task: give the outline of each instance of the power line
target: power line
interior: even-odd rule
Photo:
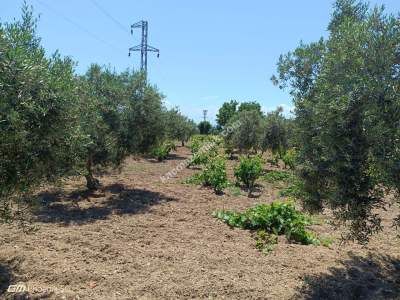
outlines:
[[[45,7],[54,14],[59,16],[69,23],[73,25],[78,29],[84,32],[88,35],[92,37],[94,39],[108,46],[114,50],[116,50],[122,53],[126,52],[124,51],[112,44],[93,33],[88,30],[65,15],[60,12],[56,10],[48,4],[44,2],[41,0],[35,0],[36,2]]]
[[[111,20],[112,20],[117,27],[122,30],[126,33],[130,33],[129,32],[123,24],[122,24],[102,7],[98,2],[94,0],[90,0],[99,10]]]

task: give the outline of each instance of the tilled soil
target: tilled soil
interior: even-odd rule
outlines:
[[[93,193],[86,193],[82,179],[70,180],[60,191],[48,190],[41,194],[45,206],[35,213],[34,232],[24,233],[15,225],[0,225],[0,299],[184,299],[193,298],[222,299],[400,299],[400,255],[399,240],[394,229],[390,227],[391,218],[399,212],[392,208],[384,214],[385,230],[372,238],[371,242],[365,247],[352,243],[341,245],[340,240],[341,230],[332,228],[327,215],[317,216],[321,221],[321,225],[314,225],[311,229],[321,236],[333,238],[334,242],[330,247],[289,244],[283,238],[273,251],[266,255],[256,249],[254,237],[249,231],[231,228],[211,216],[212,211],[219,209],[242,210],[259,203],[269,203],[277,198],[277,190],[274,185],[260,182],[263,186],[257,197],[248,198],[245,192],[228,191],[222,196],[215,195],[211,190],[192,185],[185,185],[180,182],[198,171],[185,168],[166,183],[162,183],[160,177],[184,160],[190,154],[186,148],[178,148],[177,153],[170,159],[161,163],[144,159],[128,159],[122,170],[99,178],[103,185],[102,189]],[[17,283],[23,284],[29,288],[29,293],[7,293],[8,285]]]

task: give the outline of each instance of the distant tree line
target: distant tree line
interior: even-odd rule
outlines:
[[[274,111],[265,114],[262,110],[260,104],[255,101],[240,103],[235,100],[225,102],[219,110],[217,116],[217,127],[223,129],[232,125],[233,123],[240,124],[235,130],[225,135],[225,147],[229,153],[232,149],[237,149],[241,152],[247,153],[261,151],[263,153],[268,150],[277,155],[281,156],[285,153],[289,146],[294,146],[290,143],[293,139],[291,135],[292,120],[283,115],[283,110],[280,106]]]

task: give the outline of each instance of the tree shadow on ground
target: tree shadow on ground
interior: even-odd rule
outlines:
[[[332,299],[350,300],[361,299],[365,300],[388,299],[400,299],[400,259],[387,255],[378,255],[370,253],[367,257],[355,256],[351,256],[350,259],[340,262],[342,267],[329,268],[329,274],[323,274],[304,277],[304,285],[299,289],[297,295],[293,298],[316,299]]]
[[[44,199],[42,206],[34,212],[37,221],[44,223],[59,223],[63,225],[81,225],[94,222],[98,220],[105,220],[113,214],[123,215],[127,214],[130,215],[144,213],[154,205],[177,200],[174,198],[168,197],[160,193],[141,189],[128,189],[119,183],[103,187],[97,191],[75,191],[66,195],[61,194],[43,193],[39,195]]]
[[[168,155],[168,160],[185,160],[189,158],[173,153]]]
[[[17,258],[12,258],[14,259],[4,260],[0,260],[0,298],[3,299],[2,296],[7,293],[7,290],[10,285],[13,284],[16,279],[15,272],[16,274],[19,270],[21,262],[21,259]]]
[[[177,154],[169,154],[168,157],[161,161],[155,158],[150,156],[146,157],[146,160],[151,163],[159,164],[166,163],[168,161],[172,161],[176,160],[179,161],[183,161],[187,159],[187,157],[181,156]]]
[[[255,199],[260,198],[262,194],[264,186],[263,188],[263,186],[259,184],[255,184],[251,189],[251,191],[249,194],[249,189],[244,185],[242,184],[238,186],[237,187],[249,197],[247,198]]]

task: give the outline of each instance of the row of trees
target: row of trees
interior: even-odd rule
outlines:
[[[281,56],[278,65],[278,76],[273,78],[274,82],[282,88],[289,88],[295,104],[295,125],[300,164],[299,173],[302,184],[302,198],[306,207],[315,211],[328,207],[332,208],[340,220],[350,225],[350,237],[363,242],[367,241],[369,235],[381,229],[381,220],[376,210],[384,205],[383,197],[400,191],[400,64],[400,20],[397,16],[385,14],[384,9],[380,7],[371,8],[365,3],[354,0],[336,0],[328,29],[329,37],[309,44],[302,44],[292,52]]]
[[[127,155],[148,152],[166,139],[178,139],[184,143],[196,130],[195,124],[180,113],[177,109],[167,110],[163,105],[163,95],[153,86],[146,83],[143,74],[129,71],[120,73],[93,64],[84,76],[77,76],[74,70],[75,64],[72,60],[57,53],[48,58],[36,32],[37,21],[29,7],[23,6],[22,20],[0,25],[0,199],[2,218],[11,216],[12,204],[29,201],[32,191],[45,184],[52,183],[66,176],[73,175],[82,175],[86,177],[88,189],[96,189],[100,184],[94,177],[93,172],[109,166],[117,167]]]
[[[292,131],[292,120],[287,118],[283,115],[283,109],[279,107],[277,110],[264,114],[261,109],[261,105],[256,102],[244,102],[240,104],[234,100],[232,100],[223,104],[217,115],[217,124],[222,129],[227,128],[233,124],[239,124],[234,130],[225,135],[225,146],[228,150],[238,149],[242,152],[255,152],[260,151],[264,152],[268,150],[275,154],[282,156],[289,146],[291,146],[292,139],[291,135]]]

